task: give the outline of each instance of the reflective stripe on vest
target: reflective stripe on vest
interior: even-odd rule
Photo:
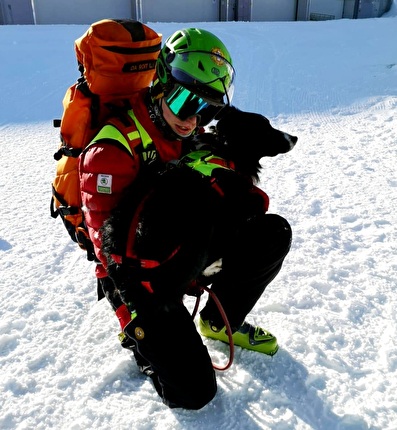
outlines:
[[[122,144],[128,151],[131,155],[133,155],[129,144],[127,140],[124,136],[115,126],[111,125],[105,125],[95,137],[93,140],[87,147],[90,146],[100,140],[104,139],[108,139],[115,140]],[[138,135],[137,137],[139,137],[139,133],[137,131]]]
[[[134,123],[137,129],[134,131],[127,134],[127,139],[125,136],[117,127],[111,124],[108,124],[102,127],[102,128],[94,138],[86,147],[90,146],[103,139],[109,139],[117,141],[123,145],[127,149],[129,153],[133,156],[133,152],[131,148],[129,143],[134,140],[140,138],[144,149],[147,149],[153,142],[151,138],[144,128],[138,120],[131,108],[127,113]]]
[[[152,139],[138,120],[134,113],[132,109],[128,110],[128,114],[130,117],[134,122],[137,129],[137,132],[132,132],[127,135],[130,140],[137,139],[135,138],[139,137],[134,134],[138,132],[142,142],[144,150],[145,149],[147,149],[149,145],[153,143]]]

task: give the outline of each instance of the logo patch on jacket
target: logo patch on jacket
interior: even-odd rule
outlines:
[[[107,194],[111,194],[112,192],[112,175],[104,174],[98,174],[97,181],[97,192],[100,193]]]

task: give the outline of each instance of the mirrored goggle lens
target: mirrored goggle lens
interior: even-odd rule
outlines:
[[[187,119],[189,117],[200,114],[200,112],[209,107],[209,104],[203,99],[182,86],[177,86],[166,96],[165,100],[168,106],[174,115],[183,120]]]

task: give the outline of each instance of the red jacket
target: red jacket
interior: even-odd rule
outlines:
[[[107,276],[106,269],[106,261],[101,252],[101,241],[99,230],[119,201],[124,190],[136,179],[140,166],[140,161],[138,157],[133,157],[121,146],[115,145],[105,141],[101,141],[90,146],[80,155],[79,169],[81,192],[84,214],[90,237],[94,245],[95,252],[102,265],[97,265],[96,276],[100,278]],[[167,140],[150,119],[147,108],[144,103],[144,93],[140,93],[130,100],[136,117],[153,141],[157,151],[157,155],[163,163],[180,158],[182,151],[182,142],[178,140]],[[107,182],[106,187],[102,188],[102,182]]]

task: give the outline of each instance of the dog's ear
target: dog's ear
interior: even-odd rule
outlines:
[[[244,112],[237,108],[233,106],[229,106],[221,111],[221,115],[216,125],[216,132],[222,134],[226,133],[232,128],[239,128],[244,124],[242,124],[244,117]]]
[[[246,141],[256,141],[261,140],[261,137],[271,129],[270,121],[264,116],[258,113],[250,112],[246,112],[234,107],[230,107],[224,116],[220,119],[216,125],[217,134],[225,136],[226,140],[234,142],[237,148],[237,140],[245,140],[239,145],[243,144],[246,145]]]

